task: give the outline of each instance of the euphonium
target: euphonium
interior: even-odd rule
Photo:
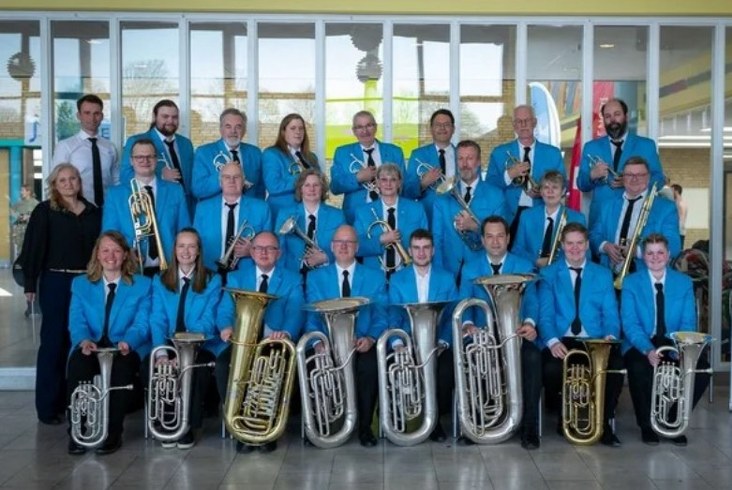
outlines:
[[[586,350],[574,349],[568,352],[563,361],[562,418],[562,427],[565,437],[574,444],[581,445],[590,445],[596,443],[602,436],[603,432],[606,377],[608,373],[624,373],[625,371],[611,371],[607,369],[611,348],[620,341],[615,340],[594,339],[580,339],[585,346]],[[576,364],[570,364],[570,357],[579,357],[587,360]]]
[[[697,369],[696,365],[706,346],[714,340],[709,335],[702,333],[690,331],[691,332],[676,332],[669,334],[677,347],[663,346],[656,350],[659,355],[666,352],[673,353],[678,360],[678,364],[674,362],[662,361],[654,368],[651,407],[651,426],[656,433],[663,437],[674,438],[683,434],[687,428],[693,407],[694,386],[696,373],[713,373],[713,369]]]
[[[412,334],[412,338],[402,329],[389,329],[382,334],[377,343],[377,353],[379,384],[380,415],[381,425],[385,435],[393,443],[400,446],[411,446],[424,442],[434,429],[438,419],[436,384],[436,337],[437,325],[443,308],[448,302],[433,302],[429,303],[413,303],[401,305],[409,316]],[[404,349],[387,354],[388,342],[396,337],[402,340]],[[407,434],[406,423],[422,415],[421,427]]]
[[[176,441],[188,432],[190,425],[189,419],[191,399],[192,369],[200,367],[214,367],[215,363],[194,364],[196,352],[206,340],[204,334],[178,332],[170,339],[174,346],[163,345],[156,347],[150,355],[147,418],[148,428],[154,438],[162,442],[169,441]],[[167,361],[158,362],[158,354],[169,353]]]
[[[402,266],[408,266],[413,261],[399,239],[386,245],[384,249],[392,248],[399,257]],[[374,226],[381,225],[384,232],[393,231],[387,221],[380,219],[373,208],[371,210],[375,219],[367,228],[367,235],[370,240],[372,237],[371,231]],[[395,271],[399,264],[395,264],[393,267],[387,267],[386,263],[383,259],[383,257],[378,257],[382,267],[385,271]]]
[[[73,392],[70,399],[71,438],[79,445],[88,448],[96,447],[105,441],[108,434],[109,412],[109,395],[112,390],[132,390],[134,386],[130,385],[115,387],[110,387],[111,372],[114,355],[120,350],[116,348],[97,348],[96,354],[100,367],[100,374],[95,375],[92,382],[81,382]]]
[[[464,211],[480,226],[481,222],[466,202],[460,192],[457,183],[458,176],[446,180],[437,187],[436,192],[439,194],[450,194],[457,202],[463,211]],[[479,239],[474,241],[467,232],[458,230],[457,230],[461,238],[471,251],[477,251],[482,250],[482,245]]]
[[[525,192],[538,191],[540,186],[535,182],[531,175],[531,165],[526,175],[519,175],[512,180],[512,183],[522,187]],[[517,164],[524,163],[509,152],[507,151],[508,157],[505,166],[507,170]],[[530,162],[525,162],[530,164]]]
[[[563,229],[566,224],[567,220],[567,208],[565,207],[562,212],[558,224],[548,260],[546,265],[551,265],[556,257],[561,243],[561,237]]]
[[[323,315],[328,331],[328,336],[318,331],[310,332],[302,336],[297,346],[297,356],[302,404],[302,414],[307,438],[316,446],[322,448],[331,448],[339,446],[346,442],[356,427],[357,415],[355,378],[352,360],[355,351],[354,344],[354,328],[358,310],[369,302],[368,298],[348,297],[322,301],[306,306],[306,309]],[[309,358],[305,355],[312,341],[320,341],[324,347],[320,353],[318,348]]]
[[[235,247],[239,239],[242,238],[249,240],[253,239],[256,233],[253,227],[249,225],[247,220],[243,220],[236,233],[230,240],[223,256],[219,258],[216,262],[217,265],[220,270],[233,270],[236,268],[239,258],[235,256],[234,251],[235,251]]]
[[[534,276],[529,274],[509,274],[477,278],[474,282],[483,286],[492,300],[493,306],[478,298],[465,299],[458,304],[453,313],[453,338],[456,346],[454,358],[455,376],[455,388],[458,398],[458,415],[463,435],[476,443],[497,443],[508,439],[518,429],[523,411],[521,364],[520,360],[521,340],[515,332],[518,326],[522,294],[527,283],[534,280]],[[480,329],[473,337],[472,343],[462,347],[462,316],[464,311],[472,307],[481,308],[486,316],[486,328]],[[496,333],[492,333],[495,319]]]
[[[133,178],[130,182],[131,188],[131,194],[128,199],[128,204],[132,219],[135,236],[135,248],[136,248],[140,271],[142,271],[144,263],[144,258],[141,250],[140,241],[145,238],[155,240],[159,256],[159,264],[161,271],[166,270],[168,266],[166,259],[154,208],[150,196],[146,191],[141,189],[137,179]]]
[[[635,258],[637,245],[639,244],[640,238],[646,225],[651,209],[657,193],[657,183],[654,183],[646,198],[645,199],[630,239],[627,243],[627,252],[619,270],[615,270],[618,274],[614,282],[614,287],[618,290],[622,289],[623,282],[630,269],[630,265]]]
[[[263,293],[227,288],[234,298],[236,305],[237,324],[231,340],[232,346],[229,376],[223,416],[227,430],[238,440],[249,445],[261,445],[277,440],[285,430],[290,406],[290,399],[295,377],[295,345],[288,339],[279,340],[267,339],[257,343],[262,325],[262,319],[267,303],[276,297]]]

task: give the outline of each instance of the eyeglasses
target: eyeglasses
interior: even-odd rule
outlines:
[[[453,124],[448,122],[446,123],[433,123],[432,126],[433,128],[438,129],[451,129],[453,126]]]
[[[365,125],[353,126],[352,130],[356,131],[361,131],[374,129],[377,125],[374,123],[369,123]]]
[[[132,158],[133,158],[135,162],[140,162],[153,161],[157,158],[156,157],[155,155],[133,155]]]
[[[358,242],[355,240],[332,240],[332,243],[336,245],[336,246],[349,245],[356,245]]]
[[[275,246],[260,246],[254,245],[256,246],[252,246],[251,250],[256,253],[261,253],[265,252],[269,253],[273,253],[279,250],[279,247]]]
[[[643,178],[649,175],[647,172],[645,173],[639,173],[635,174],[627,173],[623,173],[623,177],[626,177],[631,180],[634,180]]]

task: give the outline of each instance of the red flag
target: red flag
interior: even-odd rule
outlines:
[[[581,130],[581,118],[578,118],[575,138],[572,151],[572,155],[570,171],[569,186],[569,192],[566,204],[571,209],[578,211],[581,209],[582,193],[577,186],[576,180],[579,172],[579,168],[581,160],[582,143]]]

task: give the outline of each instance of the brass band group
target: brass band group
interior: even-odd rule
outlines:
[[[654,142],[628,129],[626,103],[612,98],[600,110],[607,134],[585,144],[576,185],[593,196],[588,217],[564,205],[568,174],[559,148],[535,140],[536,117],[530,105],[513,109],[515,139],[492,149],[486,171],[481,173],[481,147],[471,139],[452,144],[456,122],[450,110],[438,109],[428,122],[433,140],[404,159],[402,148],[376,139],[377,122],[367,110],[354,114],[352,130],[357,142],[336,149],[329,173],[311,148],[303,118],[296,113],[283,117],[275,144],[264,150],[243,142],[247,116],[233,107],[220,113],[220,139],[194,148],[190,140],[178,133],[178,107],[168,99],[155,104],[149,131],[129,137],[120,158],[113,144],[99,135],[103,102],[90,93],[77,101],[81,132],[56,144],[46,199],[32,211],[20,259],[28,301],[38,299],[43,317],[37,363],[36,408],[40,423],[69,425],[69,454],[111,454],[121,447],[125,414],[144,404],[148,430],[164,447],[191,448],[200,437],[207,402],[218,394],[227,431],[237,440],[237,451],[273,451],[286,426],[290,408],[300,408],[306,443],[323,448],[337,447],[356,433],[362,446],[376,446],[378,432],[397,446],[447,440],[443,425],[454,410],[459,444],[499,443],[517,434],[526,450],[540,447],[540,398],[557,417],[557,430],[573,443],[621,446],[613,421],[625,373],[642,441],[655,446],[663,438],[683,446],[691,412],[709,383],[710,371],[705,349],[711,339],[697,331],[697,317],[691,279],[668,266],[682,249],[675,203],[659,193],[665,178]],[[342,209],[326,204],[329,192],[343,196]]]

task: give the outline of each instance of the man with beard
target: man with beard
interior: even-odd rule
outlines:
[[[127,183],[134,177],[134,170],[130,158],[131,150],[135,142],[141,139],[148,139],[154,142],[158,158],[156,165],[156,176],[164,180],[181,184],[187,199],[189,208],[189,215],[193,210],[194,200],[190,190],[194,152],[191,140],[177,133],[179,122],[179,110],[175,102],[169,99],[164,99],[156,103],[153,109],[153,120],[148,131],[130,136],[126,142],[122,158],[121,179],[122,183]]]
[[[602,205],[614,196],[622,195],[624,186],[622,176],[626,162],[630,157],[641,157],[647,162],[650,173],[649,188],[655,181],[661,189],[664,183],[664,175],[655,142],[648,138],[642,137],[629,130],[627,120],[628,106],[622,99],[610,99],[601,108],[606,135],[593,139],[584,145],[577,183],[580,190],[584,192],[594,191],[588,220],[591,228],[599,215]]]

